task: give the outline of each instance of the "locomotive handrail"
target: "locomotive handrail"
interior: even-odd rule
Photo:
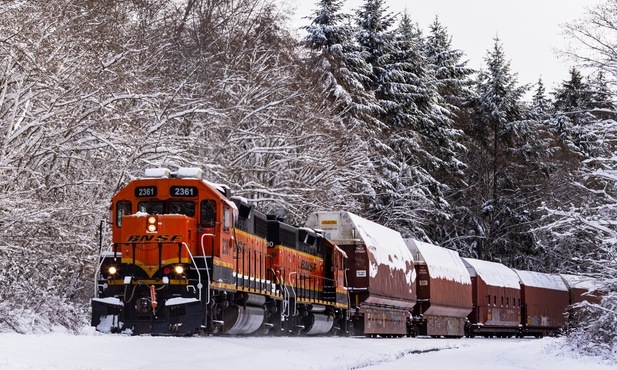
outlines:
[[[97,298],[99,297],[98,292],[98,284],[99,278],[101,274],[101,268],[103,264],[104,260],[104,259],[101,258],[101,252],[99,252],[99,261],[94,277],[94,297]]]
[[[212,250],[214,250],[214,239],[215,235],[213,234],[207,234],[203,233],[201,239],[201,244],[202,254],[204,258],[205,265],[207,278],[208,279],[207,290],[207,300],[206,304],[209,304],[211,299],[210,275],[207,261],[207,257],[205,253],[204,240],[204,236],[209,236],[213,238],[212,241]],[[214,260],[212,256],[212,262],[214,266]]]
[[[294,289],[293,285],[290,285],[291,288],[294,294],[295,299],[294,300],[294,309],[293,316],[296,316],[297,314],[297,303],[296,305],[297,299],[297,295],[295,290]],[[299,272],[295,271],[294,271],[289,273],[289,281],[291,281],[291,275],[295,275]],[[297,281],[296,282],[297,284]]]
[[[198,286],[199,292],[199,301],[201,301],[202,297],[202,290],[203,286],[201,276],[201,272],[200,274],[199,268],[191,252],[187,243],[183,242],[182,241],[182,245],[184,245],[186,249],[188,254],[192,261],[196,269],[198,276],[198,280],[199,282],[197,288]],[[210,296],[209,293],[209,288],[208,291],[208,302],[206,303],[209,303]],[[209,282],[209,278],[208,281],[208,287],[210,286]],[[206,268],[207,266],[207,260],[206,262]],[[207,272],[207,267],[206,270]],[[208,275],[209,277],[209,272]]]

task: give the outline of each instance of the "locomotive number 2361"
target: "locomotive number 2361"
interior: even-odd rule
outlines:
[[[172,186],[170,189],[170,195],[176,197],[195,197],[198,195],[198,191],[196,187],[190,186]]]

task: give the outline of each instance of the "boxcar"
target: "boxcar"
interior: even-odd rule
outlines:
[[[353,314],[352,319],[354,334],[369,336],[402,336],[407,334],[407,323],[412,309],[416,302],[414,261],[411,254],[399,232],[362,218],[350,212],[318,212],[310,215],[306,224],[307,227],[322,230],[325,237],[343,249],[348,257],[347,285],[350,298],[350,310]]]
[[[520,278],[521,290],[521,301],[522,329],[524,335],[532,335],[537,337],[559,334],[566,325],[566,313],[569,302],[569,293],[568,288],[562,279],[559,275],[550,274],[528,271],[514,270]]]
[[[469,323],[466,334],[469,338],[476,335],[506,337],[522,335],[521,326],[521,290],[518,275],[512,270],[502,264],[474,259],[462,258],[472,279],[472,291],[473,309],[469,317]]]
[[[416,269],[417,303],[413,310],[413,317],[409,331],[413,335],[429,335],[435,337],[441,336],[450,337],[464,337],[467,317],[472,312],[472,286],[469,274],[462,260],[457,252],[448,249],[411,239],[404,239],[413,255]]]

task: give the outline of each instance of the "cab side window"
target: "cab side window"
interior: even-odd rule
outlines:
[[[203,227],[214,227],[216,222],[216,200],[203,200],[200,205],[200,225]]]
[[[231,211],[229,208],[225,207],[224,210],[224,230],[229,230],[231,226],[232,221],[231,218]]]
[[[125,215],[129,215],[132,214],[132,205],[130,201],[118,201],[116,204],[116,226],[121,228],[122,224],[122,220]]]

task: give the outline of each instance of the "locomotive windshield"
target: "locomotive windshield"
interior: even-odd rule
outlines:
[[[161,201],[143,201],[138,203],[138,212],[144,212],[148,214],[183,214],[189,217],[193,217],[195,214],[195,203],[190,201],[170,201],[166,204],[165,202]]]
[[[119,201],[116,205],[116,226],[121,227],[122,225],[122,219],[125,215],[129,215],[132,214],[132,205],[130,201]]]
[[[195,214],[195,203],[188,201],[170,201],[168,205],[170,214],[183,214],[189,217],[193,217]]]
[[[160,201],[143,201],[138,203],[138,211],[140,212],[144,212],[148,214],[164,214],[165,212],[165,206],[164,202]]]
[[[216,200],[203,200],[201,203],[201,212],[200,219],[201,217],[200,224],[204,227],[213,227],[216,222]]]

